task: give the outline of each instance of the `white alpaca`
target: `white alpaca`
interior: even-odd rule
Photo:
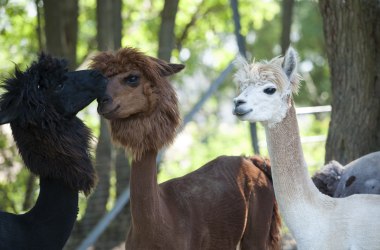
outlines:
[[[277,57],[268,62],[266,61],[250,64],[242,58],[238,59],[236,63],[238,70],[235,76],[235,81],[239,84],[240,94],[234,100],[234,113],[239,119],[254,122],[262,122],[265,127],[269,153],[272,165],[272,173],[276,197],[284,220],[297,242],[299,249],[312,250],[310,249],[327,250],[367,249],[369,250],[380,249],[380,196],[363,194],[342,198],[332,198],[320,193],[311,180],[309,175],[301,146],[297,120],[292,96],[298,89],[300,79],[296,73],[297,55],[294,49],[289,48],[284,58]]]

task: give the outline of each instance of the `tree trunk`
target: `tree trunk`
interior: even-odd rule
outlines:
[[[121,12],[122,4],[121,0],[97,0],[97,33],[98,49],[101,51],[111,50],[115,50],[121,47],[121,35],[122,27]]]
[[[96,168],[100,180],[95,191],[89,199],[87,203],[87,207],[84,218],[80,221],[78,239],[83,240],[99,221],[107,212],[106,206],[109,199],[111,168],[113,164],[112,155],[112,146],[110,138],[110,134],[107,122],[104,118],[100,117],[100,131],[96,154]],[[121,0],[114,0],[110,1],[104,0],[97,0],[97,34],[98,48],[100,51],[115,50],[121,47],[121,32],[122,28],[121,13],[122,4]],[[128,206],[113,220],[106,230],[95,243],[95,249],[110,249],[121,244],[125,241],[127,229],[129,228],[129,223],[130,219]],[[116,175],[116,187],[117,197],[129,184],[129,167],[128,160],[123,153],[121,157],[118,153],[115,167]],[[75,245],[81,244],[79,240]]]
[[[97,38],[99,50],[103,51],[108,50],[116,50],[121,47],[122,29],[122,21],[121,16],[122,0],[116,0],[111,1],[103,0],[97,0],[97,12],[98,34]],[[126,235],[130,223],[129,206],[126,206],[116,217],[107,228],[106,230],[96,242],[96,249],[110,249],[121,244],[125,241]],[[125,156],[124,150],[120,155],[120,150],[116,150],[116,161],[114,165],[115,169],[117,199],[124,189],[129,186],[129,165],[128,160]],[[107,130],[102,130],[105,134],[105,132],[109,133],[108,126],[104,123],[101,124]],[[110,141],[108,147],[112,147]],[[110,179],[107,180],[109,183]]]
[[[104,118],[100,117],[100,130],[96,154],[96,169],[100,180],[95,191],[89,199],[85,215],[81,223],[82,223],[86,234],[92,229],[106,212],[106,206],[109,196],[111,163],[112,157],[110,133],[108,127],[107,122]],[[113,20],[113,3],[116,1],[97,0],[97,26],[98,30],[97,35],[98,47],[100,51],[110,50],[114,49],[114,43]]]
[[[159,34],[159,40],[158,57],[168,62],[170,61],[171,54],[175,44],[175,36],[174,34],[175,20],[178,8],[179,0],[165,0],[164,7],[161,13],[161,24]]]
[[[113,22],[112,27],[113,25],[113,32],[114,44],[113,49],[116,50],[120,48],[121,48],[122,44],[122,0],[113,0],[113,6],[112,10]]]
[[[293,12],[294,0],[283,0],[282,3],[282,19],[281,42],[282,55],[285,55],[285,53],[290,44],[290,39],[292,20]]]
[[[43,0],[44,8],[45,25],[46,45],[47,52],[55,56],[68,59],[70,69],[74,69],[76,66],[76,51],[78,27],[78,0],[54,1],[56,0]]]
[[[112,249],[118,246],[124,248],[125,241],[131,220],[129,202],[124,208],[115,218],[107,228],[107,229],[101,236],[98,240],[96,244],[96,249]],[[116,151],[115,167],[116,187],[116,198],[119,198],[125,188],[129,186],[130,172],[130,165],[126,156],[123,148],[117,148]]]
[[[171,55],[175,45],[175,35],[174,31],[175,25],[175,20],[178,9],[179,0],[165,0],[164,6],[161,15],[161,23],[158,35],[158,58],[170,62]],[[158,162],[157,167],[159,172],[159,170],[162,162]]]
[[[41,22],[42,16],[41,18],[42,6],[42,0],[35,0],[36,11],[37,15],[37,25],[36,29],[38,44],[38,49],[39,51],[43,51],[45,50],[44,47],[42,25],[42,20]]]
[[[82,222],[84,228],[87,233],[95,226],[100,219],[106,212],[106,205],[108,201],[109,195],[110,183],[111,155],[111,143],[110,134],[108,130],[107,123],[105,119],[101,118],[100,132],[97,146],[96,151],[96,160],[95,167],[98,175],[99,181],[95,190],[88,200],[87,205],[86,212]]]
[[[323,19],[327,53],[331,72],[332,90],[332,108],[331,119],[326,147],[326,161],[334,159],[343,164],[347,163],[363,155],[380,149],[380,27],[380,0],[354,0],[338,1],[320,0],[320,8]]]

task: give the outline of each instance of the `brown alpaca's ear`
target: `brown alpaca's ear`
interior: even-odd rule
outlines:
[[[167,64],[171,69],[173,73],[169,74],[169,75],[174,74],[179,72],[186,67],[185,66],[184,64],[176,64],[170,63],[168,64]],[[164,75],[167,76],[168,76],[168,75]]]
[[[163,76],[169,76],[179,72],[186,67],[184,66],[186,65],[181,64],[167,63],[166,61],[159,59],[151,57],[150,58],[156,63],[157,63],[160,75]]]

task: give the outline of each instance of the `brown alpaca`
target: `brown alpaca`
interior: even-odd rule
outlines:
[[[133,154],[131,177],[131,204],[132,224],[127,238],[126,249],[173,249],[177,250],[212,249],[218,250],[229,249],[279,249],[280,228],[281,224],[270,176],[269,163],[257,157],[247,158],[236,156],[221,156],[195,171],[182,177],[171,180],[158,185],[157,181],[156,160],[158,150],[172,142],[180,121],[176,93],[166,78],[184,69],[184,65],[167,63],[161,60],[146,56],[134,48],[127,48],[114,52],[102,52],[93,59],[92,67],[99,70],[110,79],[105,96],[99,100],[98,112],[109,120],[113,140],[123,146]]]

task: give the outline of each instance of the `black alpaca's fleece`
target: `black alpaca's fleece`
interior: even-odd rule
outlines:
[[[27,214],[17,215],[0,212],[0,250],[6,250],[22,249],[49,250],[62,249],[70,235],[78,214],[78,191],[83,190],[87,195],[93,187],[96,176],[91,163],[89,148],[89,142],[92,134],[79,118],[74,117],[67,120],[61,120],[58,124],[51,123],[45,129],[31,125],[22,128],[15,122],[11,122],[12,133],[21,156],[28,168],[40,177],[40,193],[35,205]]]
[[[1,112],[7,113],[0,116],[11,117],[10,123],[13,135],[20,153],[27,167],[37,176],[63,179],[66,184],[75,190],[83,191],[87,196],[96,183],[96,174],[91,162],[89,148],[89,143],[91,136],[89,129],[74,115],[90,103],[105,90],[105,84],[100,84],[98,88],[96,83],[101,80],[95,71],[84,71],[68,72],[65,61],[56,59],[42,53],[39,58],[38,62],[34,62],[24,73],[16,69],[15,76],[6,80],[3,87],[5,91],[1,97]],[[62,90],[56,88],[62,86]]]
[[[74,190],[79,190],[84,191],[85,195],[89,194],[93,186],[96,175],[91,162],[89,149],[90,147],[89,142],[92,137],[89,130],[80,119],[75,117],[69,120],[62,120],[54,126],[50,126],[47,130],[34,126],[21,127],[11,121],[11,127],[13,135],[20,153],[28,169],[35,174],[42,178],[46,177],[60,179]]]
[[[59,179],[44,178],[40,178],[40,191],[39,196],[35,205],[31,210],[24,214],[18,215],[0,211],[0,250],[62,250],[69,237],[77,217],[78,209],[78,192],[70,188]]]
[[[38,62],[34,62],[24,73],[16,69],[15,76],[6,80],[3,86],[4,91],[0,99],[0,124],[10,123],[14,139],[26,167],[40,178],[40,192],[35,206],[27,213],[18,215],[0,211],[0,250],[57,250],[63,248],[73,228],[78,212],[78,192],[82,191],[86,194],[90,193],[96,182],[96,174],[92,165],[89,148],[90,148],[91,132],[75,114],[81,110],[104,92],[106,84],[105,78],[98,72],[92,70],[84,71],[68,72],[64,61],[42,54],[39,58]]]

